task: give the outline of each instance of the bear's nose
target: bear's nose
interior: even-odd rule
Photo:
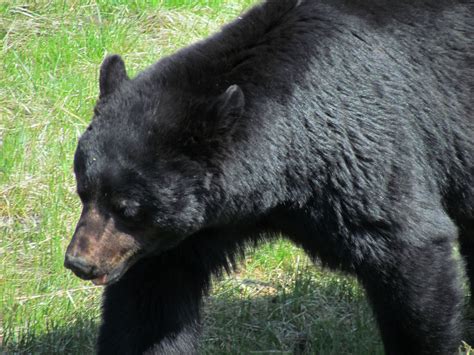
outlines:
[[[71,270],[79,277],[83,279],[90,279],[94,277],[93,273],[95,272],[95,267],[91,264],[81,257],[72,256],[66,253],[64,264],[65,267]]]

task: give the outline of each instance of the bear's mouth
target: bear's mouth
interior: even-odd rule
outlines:
[[[101,286],[107,286],[119,281],[122,276],[131,268],[140,257],[136,255],[128,259],[119,264],[119,265],[110,271],[106,273],[100,275],[95,278],[90,280],[94,285]]]

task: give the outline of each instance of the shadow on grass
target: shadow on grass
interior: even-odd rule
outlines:
[[[334,274],[321,277],[297,277],[289,288],[275,287],[271,285],[250,280],[234,281],[234,287],[225,286],[224,295],[217,295],[209,299],[206,305],[205,322],[201,344],[200,353],[213,354],[249,354],[253,353],[270,354],[382,354],[383,350],[380,338],[370,309],[366,301],[364,293],[353,279]]]
[[[382,354],[382,346],[369,308],[365,300],[364,294],[352,279],[336,275],[323,277],[296,277],[289,287],[256,281],[231,278],[217,284],[213,294],[206,301],[204,309],[203,330],[199,351],[203,354],[249,354],[253,353],[308,354]],[[14,340],[5,339],[5,353],[24,353],[47,354],[59,353],[76,354],[93,354],[98,324],[97,320],[91,320],[86,312],[77,312],[74,320],[64,321],[62,326],[48,328],[43,334],[33,334],[26,332]]]
[[[52,327],[39,334],[25,331],[17,335],[17,339],[13,339],[3,338],[4,343],[0,353],[13,354],[93,354],[98,324],[95,320],[88,319],[87,314],[72,321],[69,326]]]

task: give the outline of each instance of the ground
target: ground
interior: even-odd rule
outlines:
[[[251,4],[253,0],[211,1],[158,0],[152,1],[136,0],[132,2],[121,0],[83,1],[67,0],[63,2],[38,1],[33,5],[18,5],[13,2],[0,4],[0,34],[2,38],[0,80],[0,258],[1,262],[0,283],[0,336],[3,349],[9,352],[44,353],[88,353],[93,349],[99,318],[101,289],[78,279],[63,268],[64,252],[80,212],[80,203],[75,194],[72,159],[78,136],[89,121],[98,91],[98,70],[105,53],[122,53],[131,76],[166,54],[214,31]],[[355,354],[382,353],[382,346],[363,292],[353,279],[314,267],[301,251],[283,241],[252,251],[238,273],[216,282],[206,308],[203,338],[200,347],[202,353],[290,353],[299,352],[329,354],[351,353]]]

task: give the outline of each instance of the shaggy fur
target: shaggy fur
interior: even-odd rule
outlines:
[[[211,275],[231,270],[246,245],[283,234],[328,266],[354,274],[364,286],[374,310],[387,354],[454,354],[460,343],[461,292],[457,263],[451,252],[458,236],[470,279],[474,279],[474,120],[472,111],[474,92],[474,6],[472,0],[313,0],[268,1],[254,8],[213,36],[161,60],[131,80],[127,77],[124,64],[118,55],[107,58],[101,67],[100,94],[93,121],[79,142],[74,162],[78,188],[85,210],[65,263],[84,278],[115,275],[105,290],[98,348],[99,354],[192,353],[196,350],[202,296],[208,291]],[[92,207],[98,225],[97,234],[84,233]],[[88,260],[88,244],[107,264]],[[120,271],[111,272],[116,259],[122,262]],[[100,236],[121,233],[115,246],[112,238]]]

